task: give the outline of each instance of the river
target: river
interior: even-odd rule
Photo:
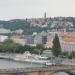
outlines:
[[[4,69],[17,68],[22,68],[35,67],[42,67],[42,65],[40,64],[35,64],[24,62],[19,62],[11,60],[1,59],[0,60],[0,69]]]
[[[18,68],[22,68],[35,67],[42,67],[44,65],[39,64],[35,64],[24,62],[19,62],[11,60],[1,59],[0,60],[0,69],[5,69]],[[63,72],[60,72],[56,73],[51,75],[70,75],[68,74]]]

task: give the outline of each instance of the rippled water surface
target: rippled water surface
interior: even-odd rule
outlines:
[[[42,65],[29,63],[25,62],[27,63],[23,62],[18,62],[10,60],[9,62],[9,60],[1,59],[0,60],[0,69],[4,69],[17,68],[22,68],[35,67],[42,67]]]
[[[4,69],[17,68],[22,68],[35,67],[42,67],[44,65],[39,64],[35,64],[24,62],[18,62],[10,60],[0,59],[0,69]],[[70,75],[64,72],[59,72],[51,75]]]

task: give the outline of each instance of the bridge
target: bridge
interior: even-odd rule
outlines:
[[[65,72],[71,75],[75,75],[75,65],[49,65],[51,66],[42,67],[38,67],[28,68],[24,68],[10,69],[0,69],[0,75],[51,75],[58,72]]]

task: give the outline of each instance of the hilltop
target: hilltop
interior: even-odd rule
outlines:
[[[52,31],[53,30],[57,30],[55,29],[60,30],[61,29],[62,30],[66,29],[66,31],[75,31],[75,17],[55,17],[53,18],[39,18],[25,19],[12,19],[14,20],[4,21],[0,20],[0,28],[11,29],[9,30],[14,31],[18,29],[23,29],[23,31],[24,29],[23,34],[32,34],[34,32],[48,31],[48,30]]]

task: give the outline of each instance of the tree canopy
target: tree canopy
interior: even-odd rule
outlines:
[[[28,51],[32,53],[39,54],[39,50],[40,52],[41,54],[44,49],[42,45],[37,45],[36,47],[34,46],[24,45],[23,47],[21,44],[17,43],[10,39],[6,39],[4,42],[0,42],[0,52],[15,53],[25,53],[23,52]]]
[[[59,40],[59,38],[57,34],[55,34],[55,36],[53,40],[53,44],[52,51],[54,56],[58,57],[61,53],[61,46]]]

